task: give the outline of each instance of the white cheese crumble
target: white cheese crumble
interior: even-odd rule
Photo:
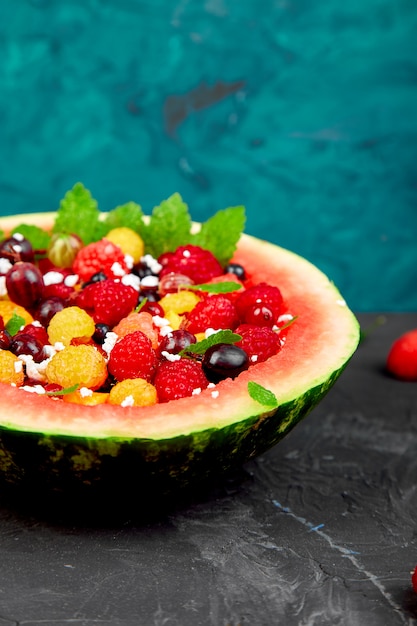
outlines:
[[[17,254],[21,253],[23,249],[21,245],[19,244],[14,244],[13,243],[12,248]]]
[[[62,273],[55,271],[51,270],[53,271],[46,272],[43,277],[44,282],[45,286],[54,285],[62,283],[64,281],[64,277]]]
[[[13,234],[13,239],[14,239],[21,242],[25,239],[24,235],[18,232],[17,232]]]
[[[2,274],[6,274],[13,265],[12,264],[8,259],[4,258],[0,258],[0,273]]]
[[[14,367],[15,373],[19,373],[23,371],[23,364],[21,360],[19,360],[14,362]]]
[[[37,381],[41,383],[46,382],[46,378],[45,371],[48,364],[50,360],[50,358],[45,359],[39,363],[34,362],[32,355],[19,355],[18,359],[25,364],[26,372],[27,377],[33,380]]]
[[[128,269],[132,269],[134,265],[134,259],[130,254],[126,254],[124,257],[124,262]]]
[[[207,328],[205,331],[205,338],[207,338],[219,332],[224,329],[219,329]]]
[[[102,345],[102,349],[109,355],[117,341],[119,337],[116,333],[110,331],[106,333],[104,341]]]
[[[41,385],[25,385],[19,388],[30,393],[36,393],[40,395],[44,394],[46,393],[45,388]]]
[[[55,345],[54,343],[53,347],[57,352],[61,351],[65,349],[65,345],[61,342],[55,342]]]
[[[121,403],[122,408],[123,407],[134,406],[134,399],[132,395],[128,395]]]
[[[0,296],[6,296],[7,294],[6,281],[6,277],[4,276],[0,276]]]
[[[131,273],[124,275],[121,280],[121,283],[127,286],[133,287],[136,291],[140,291],[140,278],[137,276]]]
[[[158,286],[159,282],[159,280],[157,276],[148,275],[148,276],[143,277],[140,283],[142,287],[153,288]]]
[[[86,387],[81,387],[79,390],[81,397],[86,398],[84,397],[89,397],[93,395],[93,390]]]
[[[214,400],[215,399],[219,397],[219,391],[217,390],[215,390],[211,392],[211,396]]]
[[[278,317],[278,323],[282,323],[291,321],[293,319],[293,315],[289,314],[282,314],[282,315]]]
[[[254,363],[256,363],[257,362],[259,357],[257,356],[259,355],[252,355],[250,358],[250,360]]]
[[[153,274],[159,274],[162,269],[162,265],[151,255],[147,254],[142,257],[141,258],[141,262],[145,263],[147,267],[151,270]]]
[[[199,395],[201,393],[202,389],[200,388],[195,388],[194,390],[193,388],[192,395]]]
[[[124,269],[120,263],[116,261],[116,262],[113,263],[111,267],[111,272],[112,272],[114,276],[121,277],[125,275],[126,273],[125,269]]]
[[[73,287],[78,283],[79,277],[77,274],[70,274],[64,278],[64,282],[65,286],[69,287]]]
[[[161,351],[161,355],[165,357],[168,361],[173,362],[181,360],[181,356],[179,354],[175,354],[169,353],[170,352],[163,350],[165,351]]]

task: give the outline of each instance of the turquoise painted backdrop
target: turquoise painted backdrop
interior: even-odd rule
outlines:
[[[347,4],[334,0],[190,0],[0,0],[0,214],[56,209],[63,194],[78,180],[86,184],[104,211],[130,199],[138,201],[146,211],[177,190],[188,203],[195,219],[204,219],[216,209],[238,204],[247,205],[247,231],[291,249],[312,260],[334,280],[355,310],[417,310],[417,44],[417,4],[415,0],[352,0]]]

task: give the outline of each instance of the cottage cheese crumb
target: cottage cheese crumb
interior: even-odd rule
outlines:
[[[25,385],[19,388],[23,390],[30,393],[36,393],[40,395],[42,395],[46,393],[45,388],[41,385]]]
[[[114,275],[115,276],[121,277],[125,275],[126,273],[125,269],[122,267],[120,263],[116,261],[116,262],[113,263],[111,267],[111,271]]]
[[[123,407],[134,406],[134,399],[132,395],[128,395],[121,403],[122,408]]]
[[[147,254],[142,257],[141,256],[141,261],[146,264],[147,267],[149,267],[153,274],[159,274],[162,269],[162,265],[153,257],[149,254]]]
[[[14,239],[21,242],[25,239],[24,235],[18,232],[17,232],[13,234],[13,239]]]
[[[119,337],[116,333],[110,331],[110,332],[106,332],[105,339],[102,345],[102,348],[109,356],[111,352]]]
[[[133,287],[136,291],[140,291],[140,278],[137,276],[131,273],[124,275],[121,280],[121,283],[127,286]]]
[[[6,281],[6,277],[3,275],[4,276],[0,276],[0,296],[2,296],[2,297],[7,295]],[[0,270],[1,272],[1,268]]]
[[[81,396],[83,398],[92,396],[93,392],[92,389],[90,389],[86,387],[81,387],[79,390],[79,392]]]
[[[43,278],[45,286],[47,286],[59,284],[63,282],[64,281],[64,277],[62,273],[55,271],[49,271],[44,274]]]
[[[4,258],[0,258],[0,273],[5,275],[12,266],[12,264],[8,259]]]
[[[202,389],[200,388],[195,388],[194,390],[193,388],[192,395],[199,395],[201,393]]]
[[[65,286],[70,287],[74,287],[77,283],[79,279],[79,276],[76,274],[70,274],[64,278],[64,282]]]
[[[211,392],[211,396],[214,400],[215,399],[219,397],[219,391],[217,390],[215,390]]]
[[[165,357],[168,361],[173,362],[181,360],[181,356],[179,354],[175,354],[169,353],[170,352],[163,350],[165,351],[161,351],[161,355]]]
[[[18,360],[14,362],[14,367],[15,373],[19,373],[23,371],[23,362],[20,360]]]
[[[159,282],[159,280],[157,276],[148,275],[148,276],[143,277],[140,283],[142,287],[149,288],[153,288],[158,286]]]

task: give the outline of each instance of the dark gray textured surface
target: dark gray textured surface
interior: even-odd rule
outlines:
[[[37,510],[0,500],[0,626],[42,626],[110,624],[117,626],[230,626],[284,624],[288,626],[409,626],[417,623],[417,597],[411,590],[410,571],[417,563],[417,453],[417,384],[394,381],[382,371],[391,341],[402,332],[417,326],[417,315],[390,315],[366,337],[345,373],[321,405],[280,444],[244,468],[243,472],[206,493],[192,495],[183,503],[140,520],[126,511],[113,520],[112,503],[94,519],[52,510]],[[366,329],[378,316],[370,314],[359,316]]]

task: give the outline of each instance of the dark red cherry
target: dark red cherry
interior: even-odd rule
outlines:
[[[233,344],[220,343],[213,346],[206,351],[203,358],[202,365],[203,370],[207,378],[210,382],[217,383],[226,378],[234,378],[249,367],[249,358],[246,352],[241,348]]]
[[[65,301],[61,298],[57,296],[51,296],[40,301],[34,313],[34,316],[43,326],[47,327],[52,317],[58,312],[65,308]]]
[[[16,262],[10,269],[6,275],[5,282],[8,295],[11,300],[27,309],[34,307],[41,298],[44,290],[44,283],[42,274],[37,266],[29,262]]]
[[[33,262],[34,258],[34,251],[30,242],[25,238],[18,234],[16,234],[4,240],[0,244],[0,257],[8,259],[12,264],[20,261]]]
[[[195,335],[185,330],[179,329],[175,330],[167,336],[163,338],[160,344],[158,351],[160,355],[163,351],[173,354],[178,354],[182,350],[193,344],[197,342]]]
[[[11,341],[9,349],[11,352],[17,356],[22,355],[28,355],[32,356],[35,362],[40,362],[44,359],[43,344],[32,335],[22,332],[14,336]]]

